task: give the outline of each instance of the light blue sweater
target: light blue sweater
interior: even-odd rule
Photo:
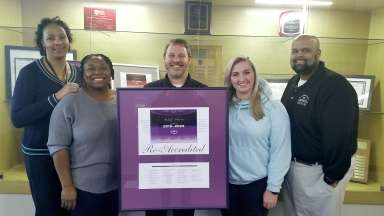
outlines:
[[[267,190],[273,192],[279,192],[285,175],[289,169],[291,158],[291,143],[289,117],[287,112],[280,101],[270,101],[267,97],[262,96],[264,116],[261,120],[256,121],[253,117],[250,109],[249,100],[231,103],[229,111],[229,182],[232,184],[241,185],[250,183],[268,176],[267,186]]]

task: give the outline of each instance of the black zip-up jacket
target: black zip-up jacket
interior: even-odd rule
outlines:
[[[290,79],[282,97],[282,102],[285,106],[290,116],[292,144],[292,156],[300,160],[310,163],[318,162],[322,165],[324,174],[328,178],[337,181],[341,180],[350,167],[351,156],[356,152],[357,144],[358,117],[359,113],[357,96],[355,91],[349,82],[341,75],[326,68],[323,62],[320,61],[318,68],[306,83],[299,87],[297,87],[300,75],[296,75]]]

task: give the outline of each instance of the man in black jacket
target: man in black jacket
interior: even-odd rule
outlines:
[[[357,148],[358,111],[358,104],[356,92],[347,80],[341,75],[326,68],[324,62],[320,61],[321,50],[318,38],[314,36],[302,35],[293,41],[291,52],[291,67],[298,74],[290,79],[282,97],[282,101],[290,116],[292,144],[292,162],[284,184],[283,197],[286,215],[299,216],[341,216],[341,207],[343,202],[346,185],[352,175],[353,163],[353,156]]]
[[[172,39],[166,46],[164,50],[163,56],[165,67],[167,72],[165,78],[150,83],[144,86],[146,87],[155,88],[155,87],[174,88],[184,88],[207,87],[206,85],[195,80],[191,78],[190,74],[188,72],[188,67],[190,63],[191,59],[191,52],[187,43],[184,39]],[[194,209],[179,209],[177,210],[173,210],[174,216],[194,216]],[[147,210],[145,216],[167,216],[167,210]]]

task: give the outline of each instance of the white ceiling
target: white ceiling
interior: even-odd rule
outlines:
[[[384,8],[384,0],[333,0],[333,5],[328,9],[337,10],[360,11],[369,11],[374,10],[380,8]],[[255,5],[254,0],[211,0],[213,3],[213,5],[241,6],[245,6],[266,7],[259,5]],[[138,3],[142,2],[151,3],[171,3],[175,4],[182,3],[186,0],[87,0],[91,2],[93,1],[96,2],[131,2]],[[203,1],[210,1],[208,0],[200,0]],[[198,0],[192,0],[195,1],[200,1]]]

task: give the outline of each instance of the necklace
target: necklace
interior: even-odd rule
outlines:
[[[61,79],[58,74],[54,69],[50,62],[49,62],[47,57],[45,57],[45,59],[50,70],[55,74],[58,79],[65,82],[65,84],[68,80],[67,73],[67,63],[65,63],[65,66],[63,72],[64,70],[64,80],[61,80]]]

